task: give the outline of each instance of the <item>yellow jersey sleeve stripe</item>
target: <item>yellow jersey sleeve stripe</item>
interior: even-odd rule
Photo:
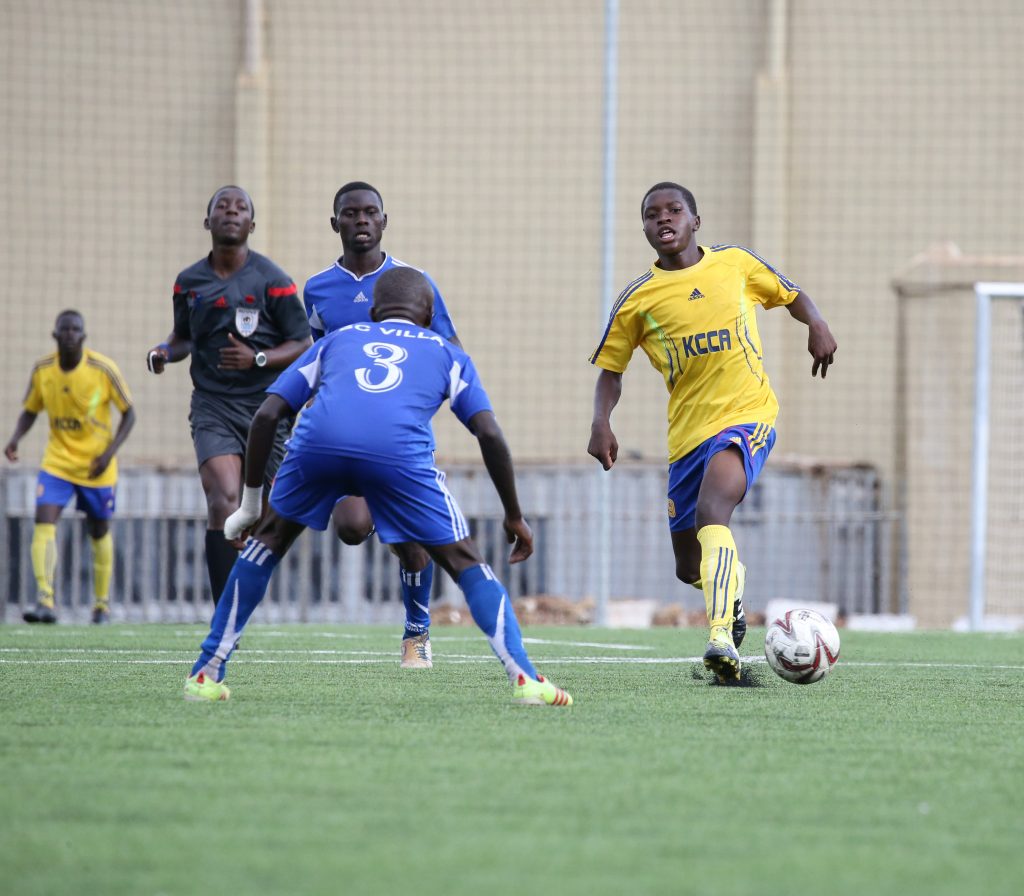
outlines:
[[[735,244],[719,244],[711,247],[711,252],[717,252],[729,249],[737,249],[750,255],[775,275],[786,289],[790,291],[800,291],[800,287],[784,275],[764,259],[759,256],[751,250],[745,247]]]
[[[622,306],[637,289],[653,277],[653,271],[649,271],[632,282],[621,292],[611,310],[609,317],[609,327],[611,321]]]
[[[654,276],[653,271],[649,270],[626,286],[616,301],[611,310],[608,321],[596,350],[590,358],[590,363],[594,365],[607,339],[615,317],[624,304],[635,291]]]
[[[111,382],[126,407],[132,404],[131,397],[127,387],[116,368],[106,364],[94,357],[87,358],[87,364],[104,372]]]
[[[45,376],[43,372],[57,364],[57,354],[51,354],[39,359],[34,363],[27,388],[22,401],[23,409],[30,413],[38,415],[44,408],[41,394],[37,387],[40,377]]]

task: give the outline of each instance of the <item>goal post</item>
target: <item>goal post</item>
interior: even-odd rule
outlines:
[[[971,582],[968,615],[969,629],[976,631],[986,627],[986,615],[989,554],[990,462],[993,447],[992,436],[993,355],[998,355],[996,339],[1010,339],[1009,345],[1015,344],[1016,367],[1009,373],[1021,372],[1020,358],[1024,353],[1024,339],[1016,338],[1013,327],[1003,327],[1003,321],[995,321],[994,305],[999,302],[1001,307],[1016,300],[1020,310],[1024,313],[1024,282],[977,282],[975,286],[976,315],[975,376],[971,513]],[[1018,378],[1016,382],[998,383],[1008,388],[1005,394],[1012,414],[1024,417],[1020,409],[1024,402],[1022,384]],[[1009,496],[1011,501],[1024,500],[1010,483]],[[1020,332],[1024,334],[1024,314],[1018,314]]]

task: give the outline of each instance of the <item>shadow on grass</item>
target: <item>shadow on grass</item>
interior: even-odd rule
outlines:
[[[735,681],[720,681],[701,664],[693,663],[690,669],[691,678],[696,681],[703,682],[709,686],[716,687],[755,688],[765,687],[765,673],[770,670],[757,667],[746,666],[741,667],[740,678]]]

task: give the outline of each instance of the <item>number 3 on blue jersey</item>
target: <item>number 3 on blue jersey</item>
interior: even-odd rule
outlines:
[[[373,393],[390,391],[399,385],[403,377],[403,372],[398,365],[407,359],[408,353],[405,349],[393,344],[381,342],[371,342],[363,346],[364,353],[374,361],[374,368],[359,368],[354,371],[358,386],[365,391]],[[371,373],[377,368],[383,368],[385,372],[383,379],[378,382],[372,382]]]

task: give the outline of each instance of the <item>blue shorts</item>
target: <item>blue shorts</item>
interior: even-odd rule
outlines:
[[[289,451],[279,468],[270,493],[269,503],[280,516],[322,532],[327,529],[335,502],[348,495],[361,496],[366,500],[380,540],[385,543],[417,542],[424,545],[447,545],[468,538],[470,533],[464,516],[445,484],[445,474],[433,467],[402,468],[387,462],[335,455]]]
[[[36,506],[45,505],[54,505],[64,508],[73,496],[77,496],[76,509],[84,512],[90,519],[105,520],[111,519],[115,510],[115,490],[114,486],[92,487],[79,485],[41,470],[38,475],[36,495]]]
[[[776,440],[776,432],[769,424],[744,424],[730,427],[705,441],[696,448],[669,466],[668,505],[669,529],[674,533],[694,528],[698,495],[708,463],[716,453],[734,446],[742,453],[747,483],[744,496],[757,479]]]

